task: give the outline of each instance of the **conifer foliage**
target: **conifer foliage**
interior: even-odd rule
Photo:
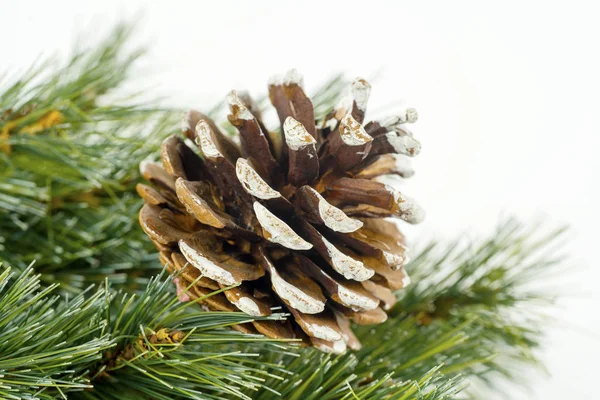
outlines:
[[[319,240],[333,243],[353,257],[385,258],[379,246],[369,255],[353,247],[352,234],[371,227],[370,218],[393,215],[415,222],[419,214],[385,207],[369,196],[350,201],[355,185],[332,184],[343,179],[355,181],[372,179],[376,174],[397,173],[406,177],[412,173],[406,166],[394,163],[388,151],[368,160],[376,141],[382,150],[400,141],[413,144],[405,126],[415,113],[379,124],[386,132],[367,131],[358,106],[365,92],[354,94],[351,102],[344,100],[343,89],[350,83],[338,75],[311,95],[313,115],[306,119],[277,100],[295,75],[271,82],[271,97],[280,114],[283,135],[264,136],[279,167],[268,173],[261,169],[268,157],[252,156],[247,148],[238,168],[222,167],[227,151],[214,135],[225,126],[215,112],[194,120],[198,114],[190,114],[188,137],[199,139],[198,121],[205,120],[205,137],[211,139],[221,156],[200,151],[191,153],[190,140],[172,136],[180,112],[160,108],[124,95],[122,85],[142,52],[126,50],[130,29],[121,25],[99,44],[78,50],[66,62],[51,61],[34,66],[30,71],[5,76],[0,84],[0,399],[450,399],[467,394],[472,381],[494,387],[501,379],[517,379],[515,371],[537,363],[536,353],[548,321],[543,311],[554,295],[540,284],[550,273],[560,270],[564,230],[550,231],[509,218],[484,240],[437,243],[413,251],[412,261],[401,263],[412,284],[397,291],[387,279],[365,280],[386,289],[386,298],[356,282],[385,308],[386,322],[362,327],[350,314],[364,311],[337,309],[346,319],[360,348],[348,349],[341,355],[299,345],[307,335],[299,324],[297,313],[269,284],[252,288],[253,298],[262,291],[277,304],[267,303],[269,312],[249,314],[238,309],[231,295],[247,290],[256,280],[223,282],[190,271],[190,261],[181,249],[179,233],[168,243],[157,241],[165,268],[137,221],[142,203],[135,186],[143,181],[138,165],[161,154],[167,163],[169,191],[163,189],[164,175],[148,162],[142,170],[154,186],[138,186],[146,202],[180,223],[198,210],[185,203],[195,195],[211,206],[203,209],[224,228],[204,229],[226,242],[208,250],[237,251],[237,261],[247,263],[265,251],[277,267],[306,258],[338,284],[352,281],[330,264],[331,258],[317,251]],[[238,214],[203,196],[191,174],[202,173],[211,185],[218,183],[204,168],[191,171],[188,162],[204,165],[214,162],[230,174],[220,178],[253,177],[265,181],[281,197],[262,199],[266,185],[251,185],[248,179],[237,180],[243,186],[239,202],[253,195],[252,208],[264,214]],[[315,249],[299,250],[269,243],[264,215],[268,215],[261,206],[281,220]],[[240,130],[259,127],[264,134],[267,130],[247,97],[240,93],[230,98],[231,121]],[[286,140],[297,133],[306,142],[328,143],[315,157],[303,157],[312,151],[311,145],[296,153]],[[350,233],[332,229],[320,211],[324,199],[344,226],[363,225]],[[350,142],[369,141],[371,150],[360,160],[347,150],[343,132],[350,132]],[[265,335],[257,326],[298,326],[295,336]],[[343,306],[328,286],[311,275],[327,304]],[[255,271],[264,278],[282,271],[261,267]],[[315,182],[330,175],[322,190]],[[250,231],[261,238],[259,242],[243,231]],[[362,126],[371,141],[347,115]],[[293,207],[294,218],[285,215]]]

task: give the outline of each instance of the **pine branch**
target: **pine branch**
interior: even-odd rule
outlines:
[[[37,260],[36,269],[43,273],[42,280],[48,284],[60,281],[61,289],[75,293],[92,282],[100,283],[108,276],[113,283],[126,284],[145,283],[139,276],[148,275],[148,267],[156,273],[160,267],[155,258],[150,256],[151,248],[138,226],[135,216],[140,205],[134,188],[139,178],[138,163],[155,152],[164,136],[174,129],[175,119],[170,111],[156,111],[146,105],[132,103],[130,98],[117,99],[115,93],[128,77],[142,50],[125,51],[125,45],[131,33],[131,27],[119,26],[96,47],[80,49],[61,67],[54,61],[46,61],[8,83],[0,91],[0,233],[0,259],[23,271],[32,261]]]
[[[517,373],[519,364],[539,365],[535,352],[539,347],[545,328],[552,322],[546,312],[553,303],[558,293],[547,285],[547,279],[553,274],[563,271],[565,259],[562,250],[566,228],[560,228],[543,233],[547,229],[541,224],[525,225],[513,218],[502,223],[490,238],[475,245],[456,242],[441,250],[439,245],[431,245],[409,265],[415,283],[401,293],[398,315],[412,316],[425,330],[446,329],[463,324],[465,333],[469,339],[444,356],[453,360],[451,365],[446,359],[438,359],[447,365],[441,370],[447,374],[464,373],[479,376],[490,384],[498,381],[496,376],[489,377],[489,372],[499,372],[511,379],[519,378],[511,370]]]
[[[320,399],[451,398],[464,387],[457,376],[480,378],[491,384],[495,383],[494,374],[500,373],[513,380],[510,372],[515,364],[534,362],[533,352],[539,346],[543,325],[538,318],[543,318],[532,305],[549,302],[552,298],[531,284],[561,265],[550,254],[561,239],[562,229],[533,242],[534,233],[511,219],[482,244],[464,248],[454,244],[441,251],[440,246],[430,246],[410,264],[418,283],[399,293],[400,301],[386,323],[375,328],[361,327],[355,330],[364,347],[360,351],[339,356],[325,355],[313,349],[295,349],[283,344],[275,346],[260,336],[241,335],[222,327],[248,320],[245,314],[197,311],[192,302],[180,305],[172,293],[172,284],[162,277],[154,278],[140,297],[121,295],[103,289],[86,298],[83,294],[68,302],[48,298],[55,285],[39,291],[39,277],[32,278],[30,269],[10,285],[7,270],[3,274],[0,304],[5,312],[0,319],[0,335],[11,338],[1,347],[2,383],[13,391],[0,394],[28,397],[41,390],[40,398],[50,398],[60,392],[74,392],[70,396],[92,398],[135,398],[143,393],[156,398],[237,398],[270,399],[276,394],[284,398]],[[68,367],[60,360],[60,356],[72,357]],[[27,357],[15,357],[15,349],[27,353]],[[80,390],[91,385],[93,390]]]
[[[0,276],[0,336],[4,339],[0,344],[0,397],[8,399],[96,398],[135,399],[145,393],[154,398],[218,398],[226,397],[249,399],[241,390],[253,391],[260,388],[265,377],[278,378],[272,372],[283,369],[256,361],[257,354],[234,349],[235,343],[257,343],[265,352],[268,348],[277,352],[281,345],[257,335],[243,335],[226,328],[233,324],[249,321],[244,313],[218,313],[201,311],[193,302],[181,304],[174,295],[172,281],[161,274],[151,281],[139,297],[116,292],[107,286],[94,291],[92,287],[70,300],[54,295],[57,285],[42,288],[39,276],[30,267],[17,276],[7,267]],[[282,314],[274,314],[266,319],[281,319]]]
[[[1,124],[2,132],[8,132],[12,138],[19,132],[31,134],[43,131],[44,126],[38,126],[38,131],[32,130],[32,124],[39,122],[41,117],[52,111],[58,111],[62,116],[61,123],[70,124],[112,120],[121,121],[125,118],[135,117],[139,110],[138,105],[132,104],[102,106],[102,97],[121,85],[129,76],[132,66],[144,52],[143,48],[125,51],[125,46],[133,30],[132,26],[121,24],[109,33],[106,38],[95,45],[75,50],[69,60],[60,65],[55,57],[39,62],[17,78],[4,77],[4,81],[0,81],[3,89],[0,95]]]
[[[52,399],[58,394],[90,387],[85,375],[89,367],[100,360],[102,353],[114,345],[100,320],[106,303],[102,292],[100,291],[86,299],[82,294],[67,302],[52,294],[57,285],[52,285],[44,289],[40,288],[39,276],[34,276],[32,269],[26,269],[16,280],[9,267],[0,274],[0,333],[3,339],[0,343],[0,397],[8,399]]]
[[[366,400],[391,399],[424,399],[439,400],[452,398],[464,388],[464,384],[459,377],[449,378],[439,372],[441,366],[433,367],[421,375],[410,379],[395,375],[389,366],[390,372],[379,375],[369,371],[373,369],[370,363],[363,365],[365,357],[357,354],[349,353],[339,356],[335,356],[324,354],[316,350],[302,350],[299,357],[293,357],[282,355],[262,354],[261,359],[280,365],[285,365],[289,372],[289,376],[283,376],[283,380],[267,380],[264,387],[254,394],[252,399],[272,399],[272,389],[281,393],[281,397],[287,399],[305,399],[309,400],[326,399],[362,399]],[[265,387],[269,387],[271,391],[267,391]]]

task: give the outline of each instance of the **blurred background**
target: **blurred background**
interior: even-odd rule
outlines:
[[[491,231],[503,216],[516,215],[524,219],[545,219],[550,227],[570,224],[569,274],[551,278],[564,294],[556,311],[557,323],[550,328],[544,358],[550,375],[531,374],[532,390],[499,394],[499,398],[536,399],[588,398],[600,353],[600,296],[598,292],[597,245],[600,161],[596,153],[600,145],[597,113],[600,108],[600,65],[597,40],[600,36],[596,5],[591,2],[504,2],[494,5],[477,2],[391,2],[175,1],[86,1],[21,2],[0,0],[2,49],[1,71],[24,69],[42,55],[65,54],[78,39],[93,40],[123,19],[139,22],[134,44],[147,44],[150,53],[138,67],[134,90],[145,89],[162,97],[164,106],[209,109],[232,89],[247,89],[255,95],[265,94],[267,77],[296,67],[303,74],[309,92],[336,72],[345,72],[350,79],[360,75],[373,83],[369,110],[384,116],[407,106],[418,108],[420,119],[412,129],[424,148],[413,164],[417,173],[402,190],[420,201],[428,213],[425,224],[405,229],[416,242],[434,238],[474,237]]]

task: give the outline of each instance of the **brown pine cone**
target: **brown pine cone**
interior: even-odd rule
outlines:
[[[267,316],[275,306],[287,311],[293,316],[286,321],[258,321],[236,326],[238,330],[279,338],[296,338],[325,351],[338,352],[361,347],[351,329],[350,321],[363,325],[383,323],[387,317],[385,311],[395,303],[394,292],[409,283],[403,265],[407,260],[403,234],[385,217],[398,217],[410,223],[419,223],[425,214],[412,200],[376,178],[391,174],[407,177],[413,174],[405,159],[419,154],[420,146],[405,125],[416,121],[416,112],[412,109],[383,123],[363,121],[371,86],[360,78],[351,84],[351,96],[344,100],[322,121],[316,121],[312,102],[305,93],[298,73],[292,70],[283,78],[271,79],[268,86],[270,99],[279,116],[282,134],[268,132],[263,124],[260,111],[248,95],[232,91],[227,97],[230,109],[229,122],[239,130],[239,146],[221,131],[211,119],[197,111],[187,112],[182,125],[183,134],[199,147],[198,153],[188,147],[182,138],[171,136],[164,141],[161,152],[162,164],[144,163],[140,170],[152,186],[138,185],[138,192],[145,202],[139,216],[141,225],[160,251],[161,260],[172,271],[182,271],[177,281],[180,288],[192,287],[183,297],[199,298],[223,287],[236,286],[200,301],[209,310],[242,311],[252,316]]]

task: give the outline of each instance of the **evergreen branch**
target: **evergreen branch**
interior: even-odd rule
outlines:
[[[130,26],[121,23],[107,37],[95,46],[90,46],[76,50],[69,60],[59,67],[55,58],[48,59],[35,65],[16,79],[6,78],[4,82],[0,82],[3,88],[0,94],[0,128],[5,129],[8,124],[12,130],[17,132],[37,121],[42,116],[53,110],[60,111],[68,125],[93,121],[121,120],[134,116],[137,112],[136,105],[109,106],[101,106],[102,96],[110,92],[119,86],[128,78],[133,64],[144,52],[143,48],[125,52],[125,46],[134,28]]]
[[[157,150],[163,137],[173,130],[175,123],[172,113],[167,111],[157,112],[141,104],[128,104],[129,99],[105,101],[127,78],[142,50],[125,51],[124,47],[131,31],[130,26],[119,26],[99,45],[78,50],[62,67],[52,60],[39,64],[0,90],[0,230],[0,260],[23,271],[33,260],[39,260],[36,265],[45,283],[61,282],[61,289],[75,293],[90,284],[102,282],[107,275],[111,282],[121,284],[141,284],[150,267],[156,273],[160,267],[155,257],[148,256],[152,249],[137,224],[135,215],[141,204],[134,188],[139,178],[138,163]]]
[[[251,398],[261,400],[272,399],[272,392],[266,389],[274,390],[281,394],[281,398],[290,399],[314,400],[351,399],[371,400],[388,399],[423,399],[440,400],[452,398],[463,389],[464,385],[459,377],[449,378],[439,372],[440,366],[435,367],[414,378],[404,378],[391,372],[379,375],[370,371],[374,369],[371,364],[362,365],[365,357],[358,354],[348,353],[338,356],[327,355],[313,349],[306,349],[301,351],[300,357],[293,357],[282,355],[263,354],[260,359],[284,365],[291,374],[282,380],[267,380],[266,384]]]
[[[502,223],[491,237],[477,245],[466,245],[456,242],[442,250],[439,245],[431,245],[408,266],[415,283],[400,293],[400,306],[397,312],[399,316],[405,315],[415,319],[423,331],[445,329],[463,324],[465,335],[470,338],[437,360],[447,365],[441,370],[447,374],[459,373],[479,376],[489,383],[498,382],[497,378],[491,381],[487,375],[492,372],[499,372],[511,379],[519,378],[512,371],[517,372],[520,364],[539,365],[535,352],[539,347],[544,330],[552,321],[544,312],[555,299],[558,293],[546,285],[549,275],[562,271],[565,259],[562,250],[566,228],[559,228],[543,234],[545,228],[538,224],[527,226],[514,219],[509,219]],[[450,364],[446,358],[453,359]]]
[[[86,299],[82,293],[69,301],[61,301],[59,297],[51,294],[57,285],[41,289],[39,275],[34,276],[31,268],[26,269],[16,278],[7,267],[0,276],[0,335],[3,339],[0,343],[0,397],[8,399],[52,399],[58,394],[90,388],[89,380],[84,377],[89,367],[100,360],[103,352],[115,345],[107,333],[103,333],[104,323],[100,319],[106,303],[103,292],[99,291]]]
[[[47,299],[55,286],[40,290],[38,277],[32,280],[30,268],[11,285],[6,270],[2,276],[1,310],[12,310],[0,317],[0,335],[10,338],[0,352],[2,371],[1,386],[11,390],[0,394],[27,397],[51,398],[61,392],[73,397],[97,399],[137,398],[142,394],[155,398],[239,398],[270,399],[276,397],[295,399],[452,399],[464,386],[459,377],[477,377],[491,383],[490,374],[499,373],[514,378],[509,372],[516,363],[534,362],[533,351],[539,346],[541,333],[538,313],[532,303],[547,303],[552,298],[538,292],[531,280],[550,273],[557,265],[548,249],[555,249],[563,231],[559,230],[533,242],[534,233],[511,219],[482,245],[462,247],[454,243],[442,252],[439,245],[428,247],[409,265],[419,282],[399,292],[400,300],[386,323],[375,328],[359,327],[356,332],[364,347],[360,351],[337,356],[327,355],[313,349],[295,349],[283,344],[276,345],[261,336],[242,335],[223,327],[248,320],[245,314],[196,311],[193,302],[180,304],[173,295],[170,282],[161,276],[151,280],[140,296],[116,294],[106,288],[87,298],[83,294],[68,302]],[[68,368],[60,357],[71,357]],[[14,348],[29,354],[24,359]],[[17,332],[31,332],[25,337]]]
[[[58,285],[43,288],[37,275],[29,267],[18,276],[6,267],[0,275],[0,337],[4,338],[0,345],[0,397],[8,399],[50,399],[59,397],[116,399],[139,398],[145,392],[155,398],[171,398],[175,394],[180,398],[218,398],[225,397],[249,399],[241,390],[258,390],[266,377],[278,378],[271,372],[279,368],[256,361],[257,354],[231,349],[236,342],[245,343],[254,342],[263,346],[272,346],[276,343],[257,335],[244,335],[222,327],[248,321],[248,316],[242,313],[216,313],[202,311],[191,302],[181,306],[174,295],[172,282],[162,274],[152,279],[140,296],[128,295],[112,290],[108,285],[93,292],[91,288],[70,300],[52,294]],[[281,313],[263,319],[282,319]]]

